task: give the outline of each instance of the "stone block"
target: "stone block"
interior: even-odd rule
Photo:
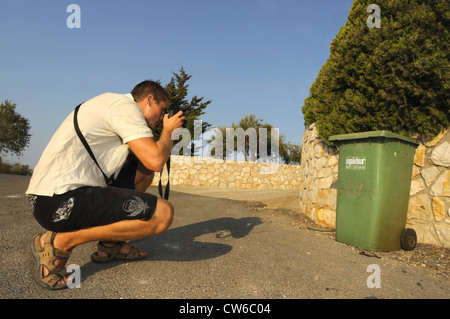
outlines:
[[[425,189],[425,184],[422,178],[417,178],[411,182],[410,195],[411,196],[412,196],[420,192],[424,189]]]
[[[446,170],[440,175],[436,181],[432,186],[431,190],[434,196],[450,196],[450,170]]]
[[[334,180],[333,176],[330,176],[326,177],[317,179],[317,186],[321,189],[329,189],[331,186]]]
[[[333,175],[333,169],[329,167],[324,167],[320,169],[319,168],[317,175],[318,178],[321,178]]]
[[[434,138],[430,140],[425,141],[424,139],[423,143],[424,145],[428,147],[432,147],[437,145],[449,131],[447,128],[446,130],[445,130],[439,134]]]
[[[412,176],[413,178],[419,174],[420,174],[421,171],[419,167],[415,164],[413,165],[413,169]]]
[[[418,166],[423,167],[425,164],[426,152],[426,148],[424,145],[420,144],[417,148],[415,152],[414,160],[414,164],[415,164]]]
[[[437,178],[440,174],[440,172],[438,168],[434,166],[431,166],[431,167],[424,169],[420,172],[420,173],[424,180],[427,186],[427,187],[431,187],[434,182],[435,182]]]
[[[317,222],[320,225],[330,228],[335,228],[336,224],[336,212],[330,209],[326,208],[321,208],[316,210]]]
[[[446,167],[450,167],[450,143],[446,142],[444,142],[433,150],[431,154],[430,159],[433,163],[437,165]]]
[[[445,216],[445,202],[440,199],[436,197],[435,196],[432,200],[432,203],[433,213],[436,221],[440,221],[444,220]]]
[[[315,201],[316,207],[320,208],[324,208],[329,206],[329,192],[328,190],[324,190],[320,189],[322,190],[318,190],[317,195]]]
[[[330,189],[329,194],[329,208],[335,211],[337,210],[337,189]]]
[[[446,248],[450,248],[450,225],[448,224],[436,224],[435,227],[436,233],[439,239],[440,244]]]
[[[420,243],[430,244],[440,246],[442,246],[441,241],[440,241],[435,229],[433,225],[429,224],[415,223],[407,223],[407,228],[411,228],[414,229],[417,235],[417,241]]]
[[[430,221],[434,220],[434,216],[432,210],[432,205],[430,197],[426,194],[420,194],[422,195],[417,195],[410,198],[409,203],[407,217],[408,220],[412,220],[414,219],[424,221]]]
[[[338,156],[334,155],[333,155],[328,159],[327,166],[330,167],[334,167],[337,163],[338,165]]]

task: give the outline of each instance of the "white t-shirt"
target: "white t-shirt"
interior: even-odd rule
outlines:
[[[107,176],[118,175],[129,153],[129,148],[126,143],[132,140],[145,137],[153,137],[152,131],[147,125],[141,109],[130,94],[105,93],[83,103],[78,112],[78,124],[80,129],[96,158],[100,166]],[[74,128],[73,119],[73,111],[63,122],[51,139],[34,170],[29,186],[26,193],[35,195],[52,196],[85,186],[106,186],[102,173],[85,149]]]

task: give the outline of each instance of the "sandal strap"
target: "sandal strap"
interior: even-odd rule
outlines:
[[[101,242],[98,242],[97,247],[98,251],[102,252],[111,256],[112,257],[114,257],[120,255],[120,251],[122,248],[126,243],[127,242],[116,242],[116,244],[115,245],[110,247],[104,245],[103,241],[99,241]]]
[[[118,257],[125,259],[135,259],[141,257],[140,253],[140,249],[136,246],[131,246],[131,247],[127,254],[121,253],[121,251],[122,247],[127,243],[123,241],[121,242],[117,242],[114,246],[110,247],[103,245],[105,244],[101,241],[97,244],[97,249],[101,252],[108,254],[111,258]]]
[[[71,252],[58,249],[54,247],[54,239],[57,233],[53,232],[47,232],[46,237],[44,241],[44,245],[41,252],[39,252],[40,258],[40,262],[50,273],[54,273],[59,272],[63,270],[65,271],[65,267],[60,266],[56,266],[55,262],[59,260],[67,261],[71,254]]]
[[[65,277],[67,273],[65,268],[62,268],[57,271],[48,273],[47,276],[41,278],[40,280],[44,283],[50,287],[55,288],[59,286],[62,287],[66,286],[66,283],[58,285],[58,282]]]
[[[136,246],[132,246],[128,253],[126,254],[124,258],[127,259],[135,259],[140,257],[140,249]]]
[[[67,272],[65,266],[57,266],[56,263],[58,260],[66,262],[71,255],[71,251],[65,251],[54,247],[54,240],[57,233],[49,231],[46,234],[43,247],[42,246],[40,250],[36,248],[40,246],[39,242],[40,238],[38,235],[35,239],[36,254],[38,255],[39,259],[39,276],[41,281],[50,287],[56,288],[65,286],[65,284],[58,285],[58,282],[66,276]],[[48,270],[48,274],[44,276],[44,268]]]

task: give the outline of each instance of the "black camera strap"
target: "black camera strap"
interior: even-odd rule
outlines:
[[[160,196],[165,199],[168,200],[169,196],[170,186],[170,160],[171,160],[169,155],[168,161],[166,163],[168,175],[168,178],[167,183],[165,189],[165,193],[163,196],[162,181],[162,169],[160,173],[160,178],[158,188]]]
[[[75,108],[74,115],[74,124],[75,130],[82,143],[89,154],[102,173],[106,183],[109,187],[114,181],[114,174],[110,175],[112,176],[108,178],[101,168],[96,159],[89,145],[82,134],[79,128],[77,119],[78,111],[82,103]]]

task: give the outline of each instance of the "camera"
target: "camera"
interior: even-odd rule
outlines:
[[[169,118],[176,114],[177,112],[178,114],[178,111],[172,110],[167,110],[166,113],[169,114]],[[187,126],[187,120],[185,119],[184,121],[183,119],[182,128],[186,128]]]

